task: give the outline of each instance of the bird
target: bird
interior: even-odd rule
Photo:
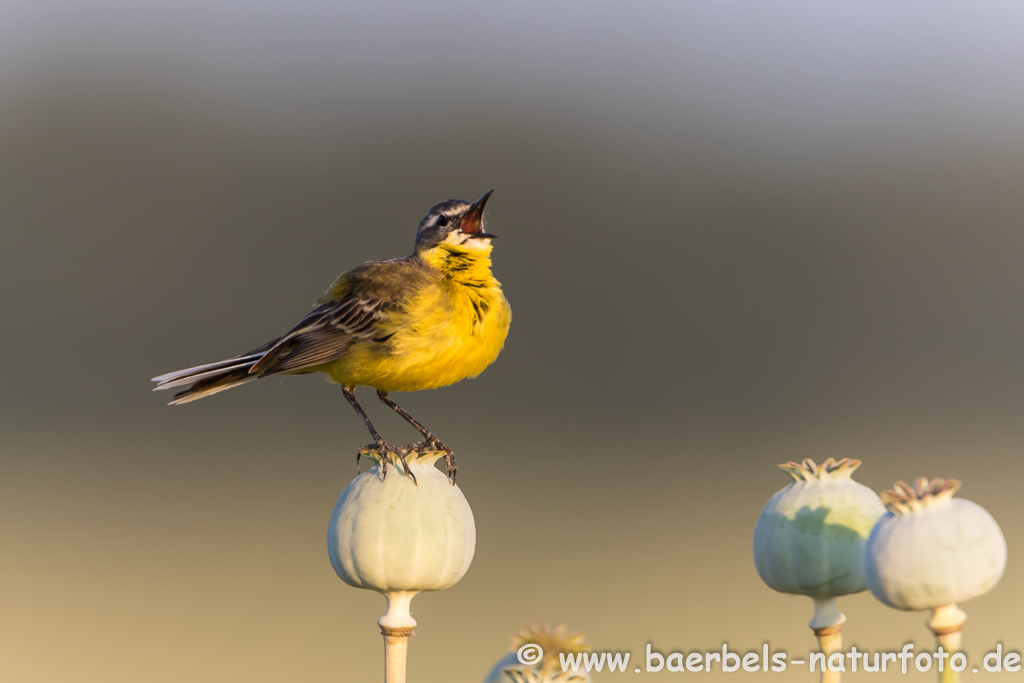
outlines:
[[[170,405],[185,404],[263,377],[289,374],[326,373],[328,381],[342,385],[343,394],[369,432],[374,442],[361,447],[357,455],[357,471],[360,456],[376,454],[381,464],[381,476],[386,478],[389,453],[397,455],[406,474],[414,478],[406,459],[407,453],[442,452],[449,478],[454,485],[457,469],[454,451],[390,398],[391,391],[409,392],[443,387],[478,375],[496,360],[503,348],[511,322],[511,308],[491,268],[492,241],[498,236],[484,230],[484,209],[492,189],[474,202],[452,199],[435,204],[418,224],[413,254],[399,258],[366,262],[339,275],[307,315],[285,334],[239,356],[154,377],[155,391],[177,388]],[[356,386],[374,387],[380,401],[400,415],[423,437],[418,443],[396,448],[381,436],[355,397]]]

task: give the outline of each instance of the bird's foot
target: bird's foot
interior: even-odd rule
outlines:
[[[425,454],[425,453],[438,452],[443,452],[447,475],[454,486],[457,473],[457,464],[455,459],[453,450],[451,448],[431,434],[421,441],[410,445],[409,449],[413,452]]]
[[[375,443],[362,446],[357,453],[357,473],[360,458],[364,455],[368,455],[375,454],[381,465],[381,479],[387,478],[387,471],[388,455],[393,454],[397,456],[403,467],[404,472],[413,480],[414,484],[418,484],[415,476],[411,470],[406,459],[406,454],[414,450],[407,446],[397,447],[392,445],[380,438],[378,438]]]

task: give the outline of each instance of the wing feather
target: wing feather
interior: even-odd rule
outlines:
[[[400,259],[370,262],[341,275],[320,300],[319,304],[284,336],[243,354],[221,361],[165,374],[154,378],[158,389],[186,387],[173,397],[172,404],[188,402],[268,375],[309,372],[344,356],[353,342],[386,343],[396,332],[386,325],[393,312],[401,307],[417,289],[431,284],[437,276],[429,267],[411,256]]]
[[[351,342],[355,340],[371,341],[377,337],[379,326],[396,302],[363,297],[352,297],[344,300],[321,304],[304,318],[256,363],[249,370],[250,374],[261,376],[285,373],[334,361],[344,356]]]

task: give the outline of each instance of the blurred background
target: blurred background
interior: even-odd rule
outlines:
[[[458,451],[461,485],[478,518],[478,556],[461,584],[412,603],[420,626],[410,648],[410,681],[479,681],[526,623],[564,621],[599,648],[630,651],[732,649],[811,650],[811,601],[778,595],[760,583],[751,561],[751,530],[765,500],[789,480],[775,465],[795,458],[860,457],[858,480],[877,490],[919,475],[963,478],[963,493],[999,519],[1009,543],[1008,573],[992,593],[969,603],[964,645],[974,663],[997,644],[1024,646],[1021,471],[1024,397],[1024,49],[1021,4],[732,2],[384,3],[6,0],[0,14],[0,680],[16,682],[339,681],[380,680],[382,598],[341,584],[325,557],[326,522],[367,435],[337,388],[313,376],[268,380],[178,408],[149,392],[150,376],[240,353],[288,330],[339,272],[367,260],[409,254],[417,222],[432,204],[450,197],[474,199],[490,188],[489,229],[499,234],[493,260],[515,314],[506,350],[482,377],[444,390],[395,397]],[[921,614],[895,613],[864,594],[844,599],[846,643],[874,651],[932,644]],[[363,389],[364,404],[389,439],[404,443],[416,435]],[[933,674],[861,674],[847,680],[932,680]],[[779,680],[817,680],[793,669]]]

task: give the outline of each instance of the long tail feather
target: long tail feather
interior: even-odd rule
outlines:
[[[257,375],[249,374],[248,369],[251,364],[232,369],[217,376],[204,379],[197,382],[186,389],[174,395],[170,405],[177,405],[187,403],[254,380],[259,379]]]
[[[154,377],[151,381],[158,383],[158,387],[154,390],[166,389],[176,385],[175,383],[182,379],[197,376],[204,373],[233,367],[249,361],[249,365],[263,357],[264,353],[253,353],[181,370]]]
[[[175,377],[169,377],[165,380],[159,382],[153,390],[158,391],[165,390],[181,386],[193,385],[203,380],[213,378],[218,378],[238,369],[244,369],[247,374],[256,360],[251,360],[247,362],[238,362],[204,371],[200,368],[196,368],[194,374],[188,374]]]
[[[153,378],[156,384],[154,391],[183,387],[184,389],[175,394],[170,404],[175,405],[190,402],[259,378],[261,373],[251,373],[252,368],[278,340],[274,340],[245,354],[224,360],[169,373]]]

